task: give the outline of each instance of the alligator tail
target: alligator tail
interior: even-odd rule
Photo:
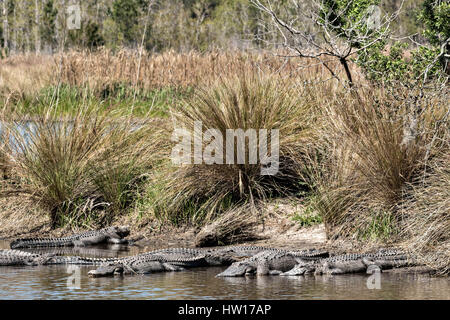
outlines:
[[[10,247],[12,249],[26,248],[43,247],[53,247],[68,246],[72,246],[73,244],[72,240],[70,239],[60,238],[56,239],[48,238],[49,239],[41,238],[29,238],[25,239],[18,239],[11,242]]]

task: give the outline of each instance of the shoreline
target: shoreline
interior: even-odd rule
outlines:
[[[374,245],[370,248],[346,241],[337,241],[331,242],[326,240],[324,224],[320,224],[312,227],[302,228],[301,233],[297,231],[295,226],[284,227],[285,231],[280,233],[280,228],[274,227],[266,227],[258,234],[266,237],[258,240],[246,241],[230,245],[254,245],[281,248],[304,249],[308,249],[312,248],[328,250],[334,254],[357,253],[361,253],[373,250],[381,246]],[[188,228],[184,227],[179,228],[171,227],[166,227],[159,231],[153,231],[149,233],[144,228],[131,233],[130,239],[137,239],[135,245],[139,246],[144,252],[162,248],[187,247],[194,247],[193,242],[199,229],[192,227]],[[435,270],[423,265],[417,266],[405,267],[383,270],[383,273],[398,274],[422,275],[433,276]],[[73,234],[70,230],[61,228],[49,231],[43,231],[43,230],[22,234],[20,238],[39,237],[45,237],[56,236],[61,237]],[[19,237],[10,235],[6,237],[0,231],[0,240],[5,241],[10,241]]]

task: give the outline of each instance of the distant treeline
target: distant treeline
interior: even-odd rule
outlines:
[[[70,48],[87,48],[94,49],[100,46],[105,46],[109,48],[126,47],[134,48],[143,44],[148,51],[160,51],[171,49],[178,51],[198,50],[202,51],[214,48],[259,48],[279,42],[279,34],[264,20],[271,19],[254,7],[249,0],[90,0],[86,1],[64,0],[0,0],[0,43],[3,53],[32,52],[36,51],[49,53]],[[422,1],[418,0],[405,0],[402,13],[394,27],[398,35],[408,35],[420,32],[416,16]],[[73,19],[74,11],[68,9],[72,6],[79,6],[81,28],[75,29],[68,27],[68,20]],[[397,10],[401,1],[384,0],[380,3],[383,11],[388,13]],[[295,12],[291,1],[277,0],[275,9],[291,13]],[[304,31],[308,32],[308,23],[304,22]],[[311,0],[305,0],[303,5],[308,6]]]

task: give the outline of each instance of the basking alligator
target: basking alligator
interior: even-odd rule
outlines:
[[[13,241],[10,245],[11,249],[24,248],[47,247],[79,246],[93,245],[103,243],[124,244],[128,244],[129,242],[123,238],[129,235],[130,231],[128,226],[114,226],[98,230],[90,231],[66,237],[58,238],[38,238],[18,239]]]
[[[328,252],[316,250],[294,251],[290,251],[278,249],[273,249],[260,252],[245,260],[233,263],[231,266],[221,273],[216,276],[221,277],[231,277],[242,276],[255,273],[259,275],[277,275],[292,269],[300,262],[328,257]]]
[[[286,250],[263,247],[251,246],[233,246],[216,249],[194,249],[180,248],[156,250],[149,253],[144,253],[136,256],[124,258],[117,261],[107,263],[94,270],[89,271],[89,276],[96,277],[107,276],[120,273],[146,273],[164,271],[174,271],[183,270],[187,267],[216,266],[238,263],[239,258],[246,257],[258,257],[262,255],[279,256],[279,260],[286,264],[290,257],[299,257],[307,259],[317,256],[328,256],[328,252],[312,250],[298,251],[294,251],[290,252]],[[297,260],[293,260],[293,263],[289,264],[290,268],[283,268],[282,271],[287,271],[295,266]]]
[[[186,269],[184,268],[198,267],[207,265],[207,263],[204,256],[197,256],[190,258],[179,258],[162,255],[137,255],[139,256],[125,258],[115,262],[110,262],[102,265],[96,269],[88,272],[89,277],[103,277],[118,274],[144,274],[168,271],[181,271]]]
[[[381,250],[375,253],[357,254],[351,254],[339,255],[328,258],[315,261],[300,261],[295,267],[288,271],[281,274],[283,276],[293,276],[313,273],[317,275],[324,274],[340,274],[362,272],[371,273],[385,269],[414,265],[408,258],[405,253],[396,249],[391,250]]]
[[[11,250],[7,249],[5,250],[0,250],[0,266],[30,266],[43,265],[66,264],[91,265],[100,265],[104,263],[108,262],[109,259],[113,260],[116,258],[108,258],[104,259],[100,258],[95,258],[72,256],[59,256],[55,254],[51,253],[43,254],[31,253],[18,250]]]
[[[34,265],[67,264],[94,265],[99,266],[96,270],[91,270],[88,274],[93,277],[107,276],[122,273],[142,273],[183,270],[191,267],[227,265],[234,264],[246,257],[254,257],[246,260],[259,261],[270,256],[272,262],[267,264],[268,271],[258,271],[258,273],[268,272],[272,269],[282,272],[293,268],[297,263],[299,259],[305,260],[328,256],[328,252],[315,250],[294,251],[254,246],[233,246],[215,249],[203,249],[173,248],[156,250],[128,257],[118,258],[93,258],[73,256],[60,256],[53,254],[41,254],[24,252],[17,250],[0,250],[0,265]],[[261,265],[258,270],[264,270],[265,266]]]
[[[229,268],[216,276],[221,277],[231,277],[242,276],[251,274],[264,275],[300,275],[309,273],[322,274],[340,274],[358,272],[364,272],[371,273],[385,269],[412,265],[403,251],[395,250],[381,250],[375,253],[338,255],[331,257],[325,257],[318,252],[313,252],[309,255],[303,255],[298,252],[287,252],[267,251],[259,253],[245,260],[233,263]]]

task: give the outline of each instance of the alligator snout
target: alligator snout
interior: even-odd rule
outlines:
[[[236,277],[248,275],[251,275],[255,273],[255,268],[251,268],[253,267],[247,265],[243,265],[239,263],[235,263],[231,265],[231,266],[221,273],[220,273],[215,277]]]
[[[101,266],[98,268],[94,270],[89,271],[88,274],[89,277],[104,277],[111,276],[119,274],[123,274],[124,270],[124,269],[123,265],[119,264],[110,264],[112,265],[107,265]]]
[[[119,226],[115,227],[116,229],[117,234],[122,237],[127,237],[130,233],[130,229],[128,225],[122,225],[124,226]]]

